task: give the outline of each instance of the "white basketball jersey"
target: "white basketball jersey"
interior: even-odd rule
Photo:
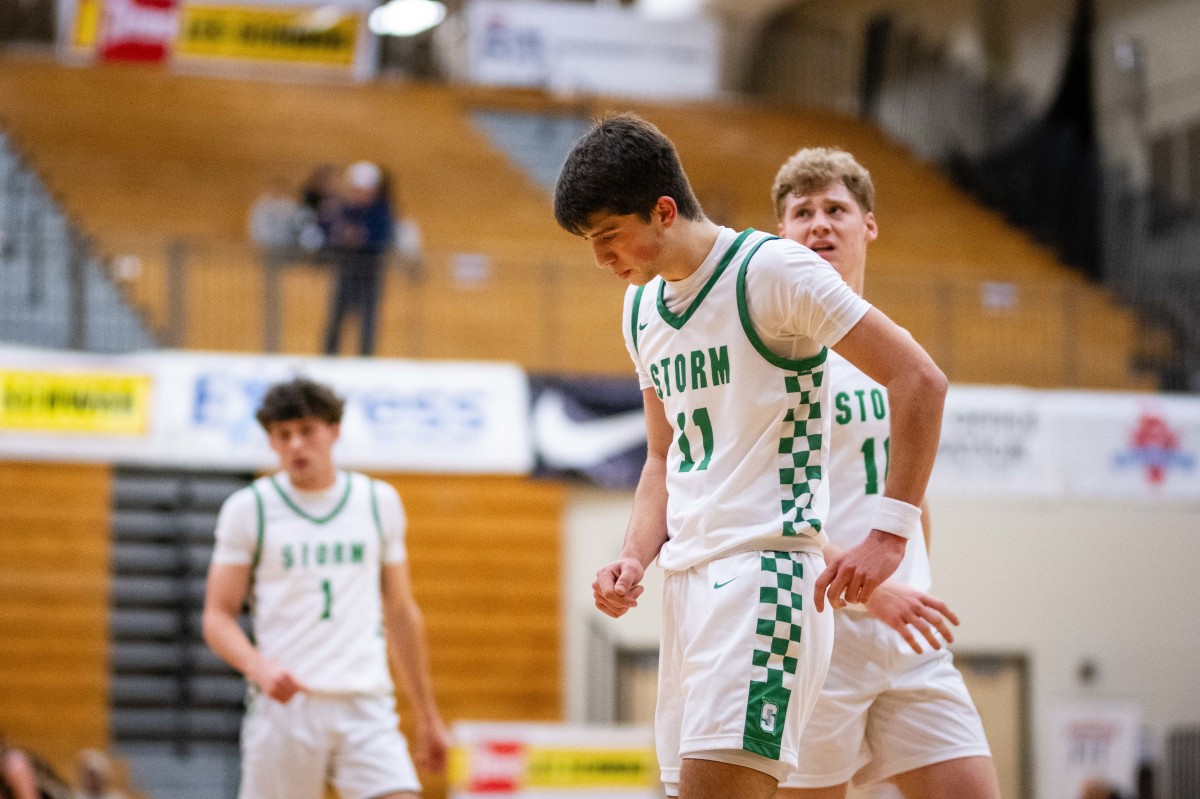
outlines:
[[[759,261],[789,258],[795,245],[749,229],[727,245],[708,281],[688,306],[673,314],[664,298],[665,283],[660,277],[639,288],[631,288],[626,322],[631,352],[663,403],[674,434],[667,461],[667,522],[669,539],[658,556],[661,568],[680,571],[724,555],[753,550],[818,550],[822,544],[820,533],[829,502],[823,474],[828,450],[824,417],[827,412],[825,377],[826,350],[813,341],[811,357],[793,361],[768,350],[752,324],[745,289],[747,272],[757,254]],[[726,231],[717,242],[727,243],[734,233]]]
[[[314,693],[390,693],[393,688],[388,668],[382,616],[381,564],[404,560],[402,511],[397,522],[398,499],[393,488],[355,472],[340,473],[332,494],[317,513],[312,502],[289,486],[284,475],[263,477],[226,501],[218,527],[214,562],[244,562],[246,530],[254,530],[251,607],[253,636],[262,655],[289,670]],[[249,525],[233,516],[244,516],[247,511],[256,516]],[[380,514],[383,502],[391,513]]]
[[[890,452],[890,412],[886,389],[839,355],[831,352],[827,364],[832,406],[829,416],[832,449],[829,461],[829,480],[830,502],[826,530],[832,542],[843,548],[855,546],[868,536],[875,506],[884,489]],[[929,560],[923,536],[916,536],[908,542],[903,560],[891,579],[925,592],[931,587]]]

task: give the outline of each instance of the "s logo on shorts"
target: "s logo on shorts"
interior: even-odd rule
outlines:
[[[764,702],[762,708],[760,722],[760,727],[762,731],[770,734],[774,732],[778,710],[777,706],[770,702]]]

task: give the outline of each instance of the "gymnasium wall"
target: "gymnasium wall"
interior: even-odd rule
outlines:
[[[108,739],[108,622],[109,520],[111,469],[102,465],[91,466],[0,461],[0,730],[12,745],[29,746],[67,774],[76,752],[85,747],[105,747]]]
[[[509,720],[556,721],[562,718],[559,612],[560,531],[564,492],[559,484],[506,476],[381,474],[402,493],[409,521],[407,541],[414,592],[423,611],[437,696],[446,720]],[[68,776],[79,749],[109,747],[109,622],[111,469],[108,465],[0,461],[0,696],[0,730],[12,744],[31,749]],[[427,775],[432,795],[444,795],[444,780]],[[411,733],[411,718],[402,710],[406,730]]]
[[[1130,503],[1116,486],[1110,501],[1008,500],[932,496],[934,594],[946,600],[962,619],[954,648],[975,653],[1022,654],[1029,658],[1034,799],[1057,799],[1038,786],[1047,776],[1037,763],[1038,746],[1049,738],[1049,714],[1057,702],[1088,696],[1132,700],[1140,704],[1152,747],[1161,756],[1164,731],[1176,725],[1200,723],[1200,674],[1186,665],[1200,662],[1200,582],[1194,578],[1194,565],[1200,561],[1200,505]],[[618,554],[632,501],[632,494],[582,489],[571,492],[566,513],[566,586],[564,590],[568,719],[584,719],[587,698],[581,688],[589,657],[586,642],[590,627],[627,649],[657,648],[661,571],[652,567],[640,606],[620,620],[611,620],[592,608],[590,586],[595,570]],[[1076,671],[1085,658],[1099,666],[1098,678],[1089,690],[1080,687]]]

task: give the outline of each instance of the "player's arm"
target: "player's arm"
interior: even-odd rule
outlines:
[[[303,684],[292,674],[262,656],[239,625],[238,620],[250,583],[251,565],[213,562],[209,567],[202,620],[204,639],[213,651],[274,700],[286,703],[298,692],[304,690]]]
[[[928,502],[927,498],[922,500],[920,504],[921,514],[921,526],[927,552],[931,552],[931,545],[932,525]]]
[[[641,582],[647,569],[668,539],[666,518],[667,500],[666,478],[667,456],[675,434],[667,421],[663,405],[652,387],[642,390],[647,432],[647,457],[636,489],[631,517],[619,558],[600,569],[593,584],[594,601],[599,610],[616,619],[637,604],[637,600],[644,591]]]
[[[889,468],[883,496],[917,508],[923,500],[937,451],[947,380],[932,359],[908,333],[875,308],[871,308],[833,347],[836,351],[874,380],[887,388],[891,413],[890,432],[891,440]],[[830,601],[867,602],[875,588],[894,572],[903,557],[906,538],[874,528],[864,542],[829,561],[828,567],[816,585],[816,602],[819,610],[823,606],[827,588]]]
[[[386,640],[390,656],[397,669],[401,684],[415,715],[416,731],[414,758],[420,767],[437,772],[444,771],[450,740],[438,708],[434,694],[423,618],[412,591],[409,570],[406,562],[384,563],[381,582]]]

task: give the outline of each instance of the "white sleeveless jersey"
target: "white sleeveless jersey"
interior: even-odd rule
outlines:
[[[250,564],[253,568],[250,602],[253,634],[257,648],[267,658],[288,669],[313,692],[335,694],[375,694],[392,692],[383,629],[381,585],[381,564],[404,561],[403,514],[395,489],[359,473],[345,472],[330,491],[315,496],[292,489],[283,474],[261,478],[227,499],[219,517],[213,562]]]
[[[713,272],[692,302],[677,314],[668,309],[662,277],[629,291],[624,332],[636,365],[662,401],[674,434],[667,461],[667,522],[669,539],[658,555],[660,568],[681,571],[724,555],[753,550],[818,550],[824,541],[820,534],[829,501],[823,473],[828,450],[824,417],[827,412],[825,376],[826,350],[817,341],[808,341],[811,357],[791,361],[768,350],[752,322],[745,288],[748,269],[778,267],[783,280],[818,284],[830,307],[846,308],[844,293],[854,294],[828,266],[797,245],[751,230],[737,235],[723,228],[711,258],[720,255]],[[830,313],[820,309],[802,316],[828,332]],[[833,325],[837,338],[856,322],[865,309],[850,304],[858,313]]]
[[[885,388],[842,357],[831,352],[827,364],[832,404],[829,420],[831,424],[829,470],[830,502],[826,530],[832,542],[843,548],[855,546],[867,537],[876,504],[883,491],[890,453],[890,410]],[[891,579],[927,592],[932,584],[927,550],[923,536],[916,536],[908,542],[903,560]]]

